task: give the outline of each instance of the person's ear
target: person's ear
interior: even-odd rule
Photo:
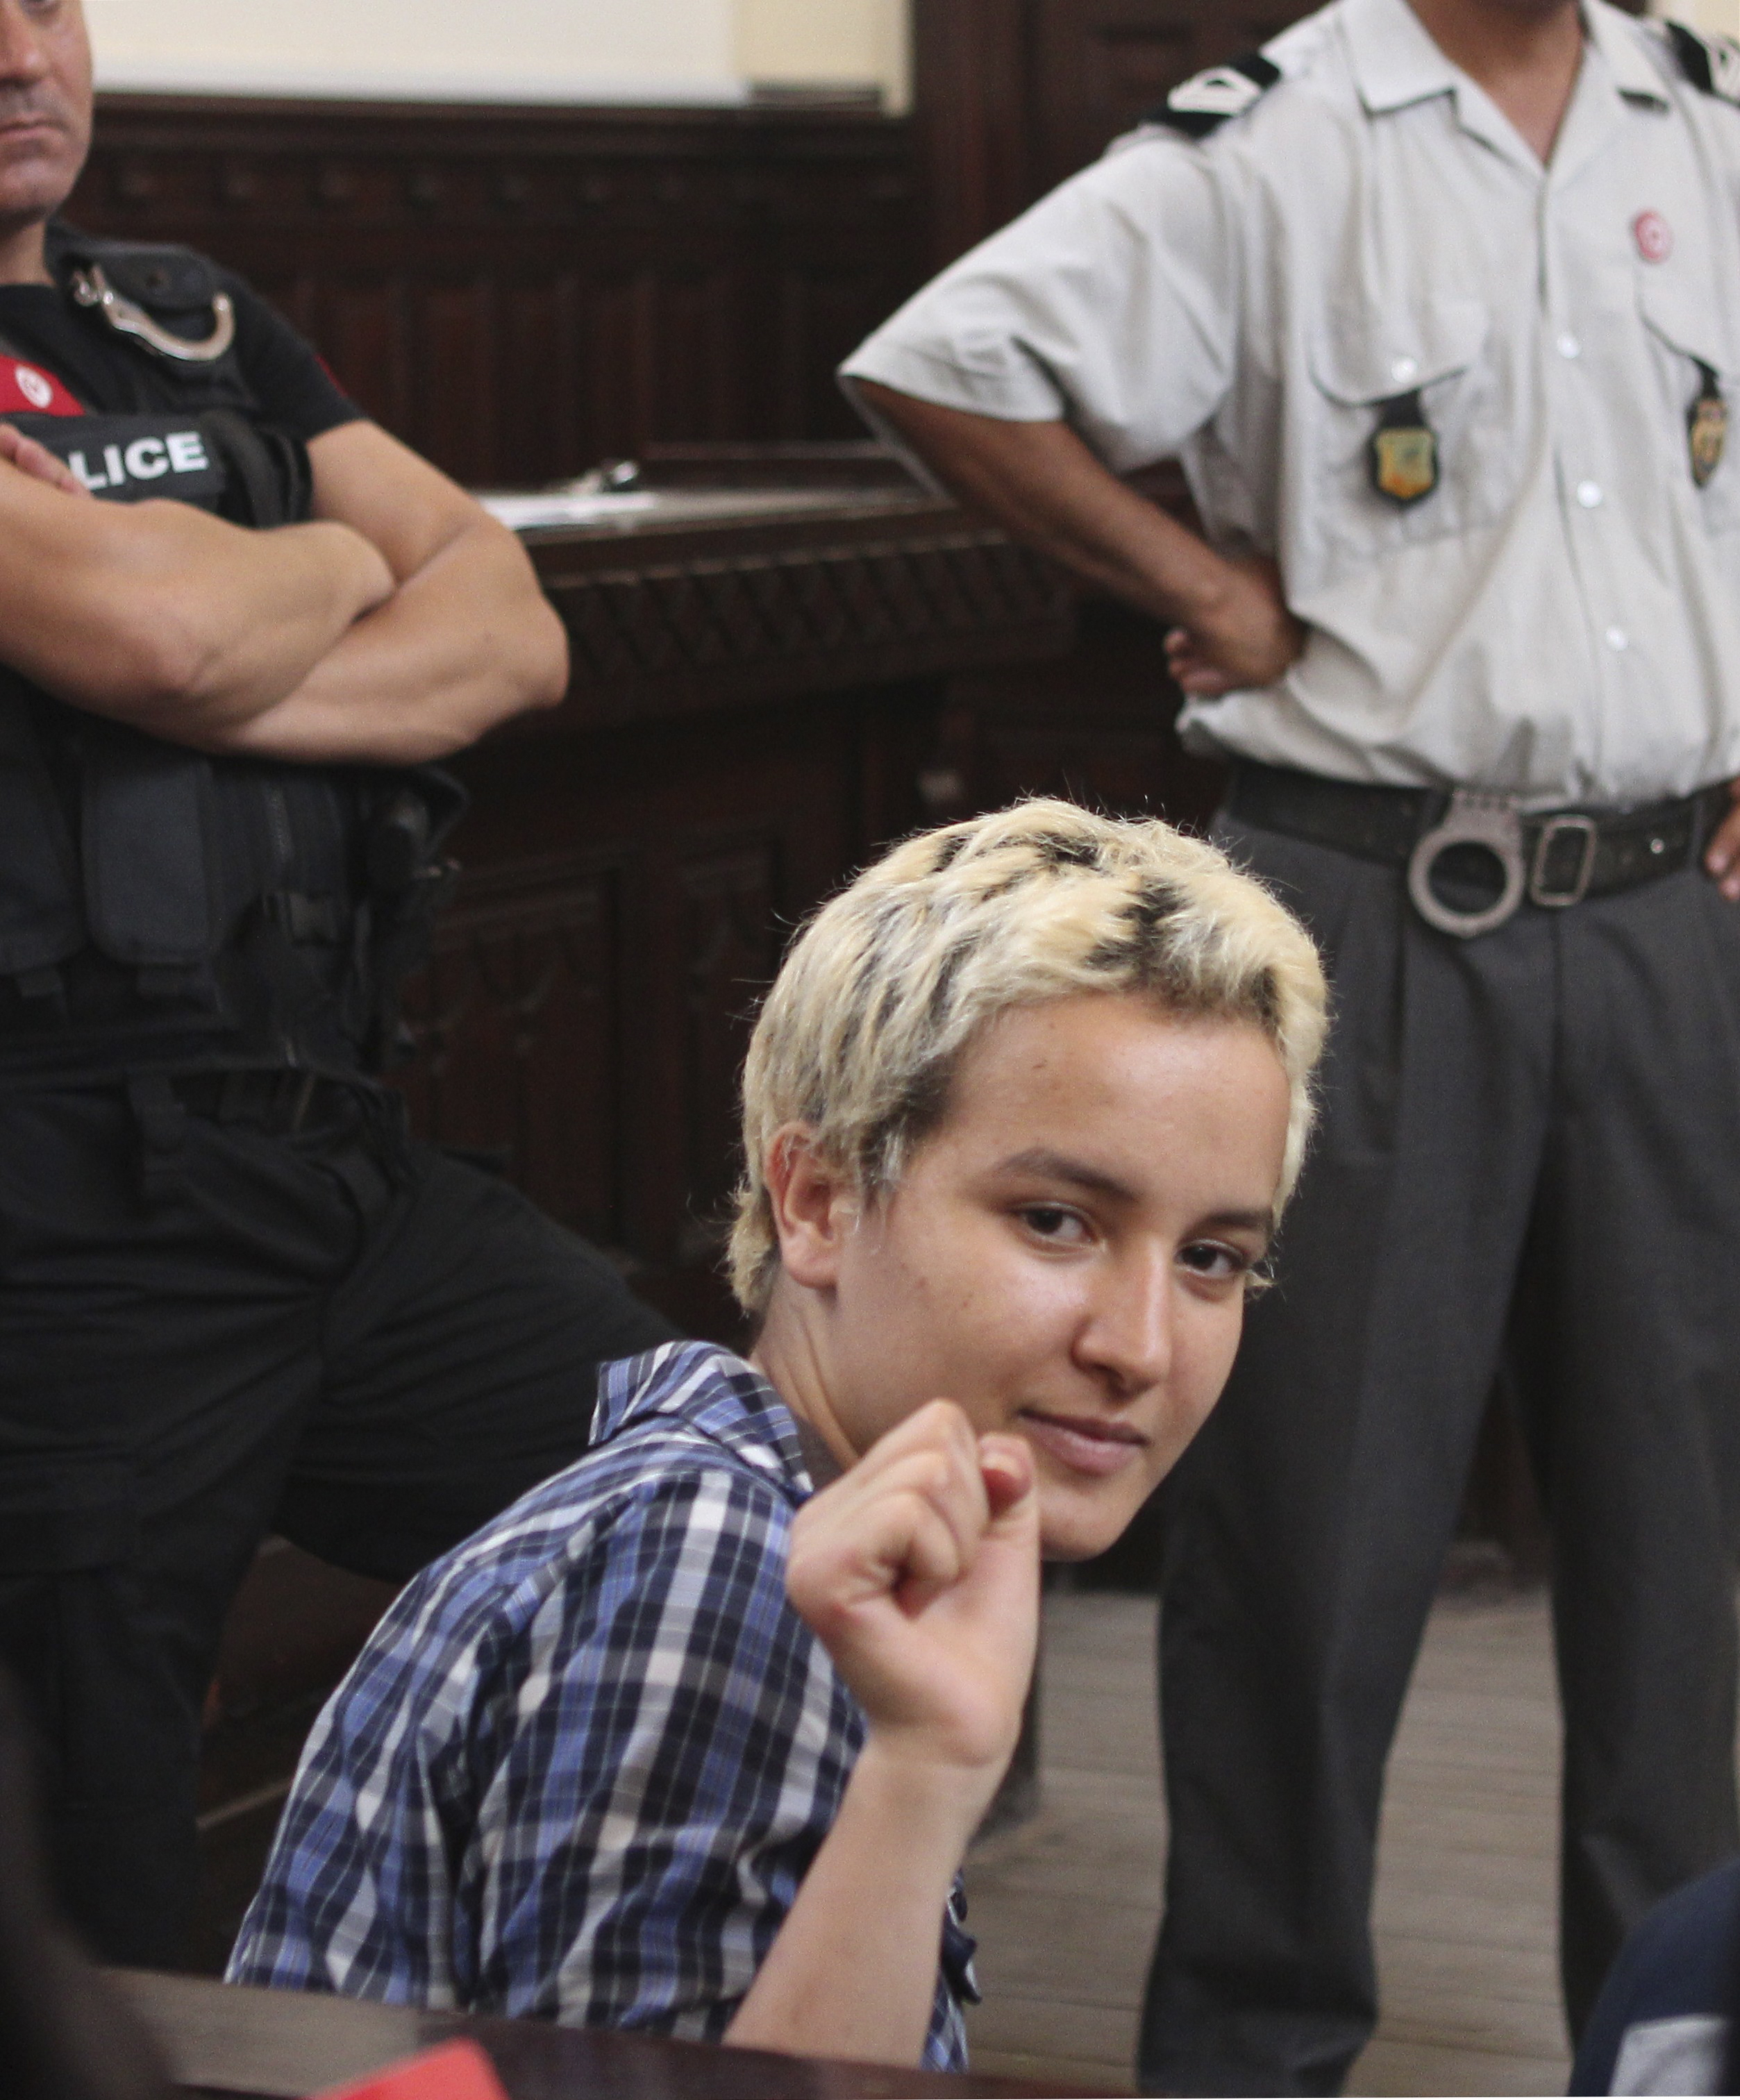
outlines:
[[[859,1219],[860,1206],[857,1189],[818,1152],[810,1131],[802,1124],[783,1125],[769,1143],[763,1168],[784,1272],[794,1282],[815,1290],[832,1287],[837,1281],[841,1247]]]

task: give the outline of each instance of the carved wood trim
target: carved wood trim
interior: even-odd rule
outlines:
[[[905,679],[949,668],[1061,652],[1073,630],[1074,598],[1058,571],[996,532],[965,527],[852,543],[566,574],[545,567],[542,580],[569,630],[572,665],[568,710],[581,710],[589,726],[631,721],[653,713],[726,707],[793,691],[819,692]]]
[[[621,1148],[625,1123],[617,1032],[623,951],[621,867],[609,856],[545,854],[480,868],[463,880],[458,898],[438,925],[430,964],[408,988],[406,1014],[419,1054],[403,1083],[421,1134],[492,1159],[550,1215],[606,1243],[620,1240],[623,1202]]]

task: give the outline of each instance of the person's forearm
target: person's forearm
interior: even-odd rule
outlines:
[[[389,602],[353,627],[276,708],[235,727],[215,748],[302,762],[414,763],[441,757],[467,746],[490,728],[528,709],[553,704],[565,691],[567,665],[565,635],[513,536],[481,516],[406,580]]]
[[[202,549],[177,598],[195,652],[186,669],[161,695],[136,705],[124,695],[105,710],[172,741],[220,749],[238,727],[267,716],[300,687],[391,589],[391,577],[376,550],[344,526],[323,523],[288,527],[268,532],[241,531],[223,547],[222,567]]]
[[[962,501],[1098,588],[1172,626],[1165,641],[1168,668],[1187,695],[1208,696],[1273,684],[1300,657],[1309,637],[1286,603],[1283,580],[1275,563],[1255,554],[1234,559],[1222,555],[1119,481],[1064,423],[1007,421],[949,408],[860,382],[865,403],[895,429]]]
[[[912,2066],[921,2061],[934,1997],[943,1914],[954,1876],[1000,1774],[919,1767],[885,1750],[873,1736],[855,1767],[837,1816],[725,2039],[734,2045]]]
[[[943,408],[868,382],[859,382],[863,396],[961,501],[1090,583],[1168,622],[1195,620],[1227,585],[1229,564],[1197,536],[1120,482],[1064,422],[1018,422]]]
[[[246,532],[182,504],[156,501],[128,508],[77,502],[55,490],[10,476],[5,522],[15,558],[0,586],[0,624],[7,664],[70,704],[179,741],[201,742],[272,707],[298,686],[359,617],[391,589],[391,579],[376,550],[342,524],[317,523],[264,533]]]

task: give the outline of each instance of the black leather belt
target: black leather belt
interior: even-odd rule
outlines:
[[[1731,804],[1726,783],[1716,783],[1689,796],[1625,809],[1577,808],[1525,813],[1502,796],[1368,786],[1245,761],[1238,764],[1226,809],[1234,819],[1407,870],[1410,897],[1423,919],[1443,932],[1468,938],[1504,924],[1526,903],[1553,910],[1632,888],[1693,865]]]

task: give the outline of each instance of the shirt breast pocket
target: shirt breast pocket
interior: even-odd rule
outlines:
[[[1390,312],[1358,303],[1329,307],[1309,351],[1312,384],[1300,409],[1305,426],[1297,434],[1305,482],[1304,513],[1329,576],[1391,552],[1460,534],[1504,516],[1514,496],[1520,474],[1511,386],[1490,349],[1490,314],[1478,300],[1445,297]],[[1374,441],[1381,429],[1397,451],[1403,471],[1388,476],[1374,462]],[[1405,501],[1379,484],[1386,479],[1411,498]],[[1416,433],[1430,431],[1429,447]]]
[[[1659,408],[1672,433],[1671,452],[1677,460],[1683,487],[1712,535],[1740,529],[1740,460],[1736,459],[1733,424],[1740,407],[1740,363],[1732,326],[1725,324],[1711,303],[1686,286],[1645,283],[1640,289],[1640,308],[1650,361],[1657,375]]]

